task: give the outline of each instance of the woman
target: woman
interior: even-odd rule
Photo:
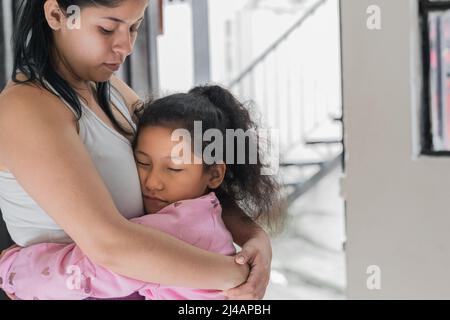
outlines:
[[[127,220],[143,214],[143,207],[137,172],[129,139],[133,137],[134,125],[131,119],[139,100],[136,94],[113,74],[131,52],[149,0],[27,0],[23,2],[14,37],[14,68],[17,72],[0,96],[0,204],[6,224],[14,241],[21,246],[42,242],[75,242],[91,260],[117,273],[143,281],[185,287],[226,290],[225,294],[231,298],[246,299],[258,299],[263,297],[270,275],[271,248],[268,237],[260,227],[249,220],[235,203],[224,204],[224,221],[235,242],[243,247],[242,252],[233,258],[198,249],[156,230],[131,223]],[[81,8],[81,28],[73,28],[67,11],[72,4]],[[167,272],[169,265],[178,265],[178,272]]]

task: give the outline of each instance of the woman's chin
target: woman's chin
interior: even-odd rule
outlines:
[[[90,77],[91,79],[91,81],[99,83],[100,82],[105,82],[110,81],[112,77],[115,74],[112,72],[108,72],[102,71],[95,74],[94,74]]]
[[[106,82],[111,80],[113,74],[112,74],[108,77],[99,77],[94,80],[94,82]]]

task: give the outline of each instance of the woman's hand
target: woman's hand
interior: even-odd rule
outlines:
[[[0,262],[3,257],[8,251],[16,248],[18,247],[20,247],[15,244],[14,245],[2,251],[1,250],[0,257]],[[8,297],[8,298],[12,300],[16,300],[17,298],[13,295],[9,294],[5,292],[5,293]],[[0,290],[2,287],[2,283],[0,283]],[[6,279],[3,279],[3,281],[6,281]]]
[[[241,251],[234,257],[237,264],[249,264],[251,269],[249,277],[245,283],[235,288],[225,291],[224,294],[227,298],[234,300],[259,300],[263,298],[267,287],[269,283],[271,267],[272,254],[272,250],[269,237],[267,235],[264,231],[260,231],[256,236],[252,238],[244,244]]]

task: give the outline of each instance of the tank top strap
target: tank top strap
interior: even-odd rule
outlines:
[[[111,100],[112,102],[116,107],[119,111],[126,119],[133,128],[136,129],[136,126],[133,120],[128,107],[123,96],[115,87],[111,85]]]
[[[123,116],[127,120],[134,130],[136,130],[136,126],[133,120],[129,110],[122,95],[115,87],[111,85],[111,93],[110,97],[111,101],[118,110]],[[78,116],[74,109],[61,95],[48,81],[44,79],[45,84],[54,94],[58,96],[61,100],[72,112],[77,118]],[[84,106],[82,102],[80,106]]]
[[[75,117],[79,117],[78,116],[76,112],[73,108],[61,95],[48,81],[44,79],[45,80],[43,80],[45,84],[48,88],[52,92],[57,96],[60,98],[60,99],[69,109],[75,116]]]

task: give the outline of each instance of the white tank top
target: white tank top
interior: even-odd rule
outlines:
[[[79,121],[79,134],[112,197],[119,212],[128,219],[141,216],[144,212],[139,180],[130,142],[123,136],[108,126],[92,111],[82,103],[82,115]],[[38,205],[25,191],[10,172],[0,172],[0,208],[9,233],[14,242],[21,246],[28,246],[33,244],[45,242],[62,243],[74,242]],[[111,92],[111,101],[135,129],[130,113],[120,93],[112,87]],[[52,86],[47,83],[48,87],[75,113],[68,103],[60,96]]]

